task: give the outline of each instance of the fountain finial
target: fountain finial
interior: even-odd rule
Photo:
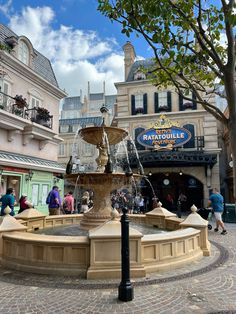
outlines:
[[[109,110],[105,105],[104,103],[100,109],[100,111],[102,114],[103,119],[102,126],[106,126],[107,124],[107,119]]]

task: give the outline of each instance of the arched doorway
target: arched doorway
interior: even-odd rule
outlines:
[[[194,204],[199,208],[203,207],[203,184],[199,180],[192,176],[183,174],[182,172],[178,173],[161,173],[149,175],[148,178],[153,188],[156,195],[166,209],[173,211],[177,210],[177,201],[181,191],[187,198],[185,206],[185,210],[190,210],[190,207]],[[147,199],[147,210],[152,210],[152,200],[153,194],[152,189],[150,185],[147,181],[143,180],[142,185],[142,192],[143,196]],[[173,205],[170,201],[169,196],[173,197]]]

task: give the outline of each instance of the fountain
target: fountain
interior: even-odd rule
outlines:
[[[3,266],[24,271],[46,274],[78,275],[88,279],[95,279],[120,278],[121,272],[121,243],[125,238],[121,232],[120,214],[111,208],[110,192],[126,185],[136,185],[136,181],[143,178],[144,171],[139,161],[137,168],[140,174],[133,174],[128,162],[124,172],[119,171],[115,172],[111,157],[110,145],[122,143],[125,150],[124,140],[128,134],[124,129],[108,126],[106,119],[106,108],[102,106],[101,110],[104,115],[103,122],[100,127],[87,127],[80,129],[78,133],[83,140],[97,147],[99,155],[96,159],[97,167],[96,171],[84,173],[73,173],[73,155],[68,163],[66,179],[75,186],[79,185],[94,190],[94,205],[88,212],[81,214],[47,216],[32,208],[28,209],[12,218],[9,214],[0,219],[0,261]],[[157,227],[166,230],[162,233],[144,234],[131,226],[127,238],[130,248],[130,270],[132,278],[144,277],[150,273],[182,266],[193,261],[210,254],[210,245],[208,239],[208,222],[196,213],[196,208],[192,205],[192,213],[184,220],[162,207],[162,203],[158,202],[155,209],[145,215],[130,215],[130,220],[135,223]],[[60,226],[63,228],[73,226],[77,235],[59,235],[41,234],[34,232],[55,229]],[[122,257],[128,254],[124,249]],[[129,158],[126,150],[125,151],[127,162]]]
[[[134,175],[130,169],[124,173],[114,172],[110,156],[110,145],[114,145],[123,141],[129,134],[123,129],[106,125],[106,120],[107,109],[104,105],[101,109],[103,116],[103,122],[101,126],[87,127],[80,129],[79,134],[84,141],[90,144],[95,145],[99,153],[96,159],[97,167],[96,172],[80,173],[75,173],[67,174],[65,177],[69,182],[75,185],[78,177],[78,184],[87,188],[92,189],[94,193],[93,206],[91,210],[84,214],[80,224],[80,228],[88,230],[100,225],[111,218],[115,213],[111,206],[110,195],[113,190],[118,189],[124,186],[133,184],[134,178],[140,178],[144,175],[135,174]]]

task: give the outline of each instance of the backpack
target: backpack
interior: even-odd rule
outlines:
[[[50,203],[51,193],[50,191],[46,199],[46,204],[49,204]]]

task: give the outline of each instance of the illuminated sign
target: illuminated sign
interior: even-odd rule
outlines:
[[[138,135],[137,140],[140,144],[146,147],[156,149],[154,150],[166,149],[170,150],[175,147],[181,146],[188,142],[191,138],[191,133],[186,129],[179,127],[178,123],[168,120],[162,115],[160,119],[150,128],[142,132]]]

